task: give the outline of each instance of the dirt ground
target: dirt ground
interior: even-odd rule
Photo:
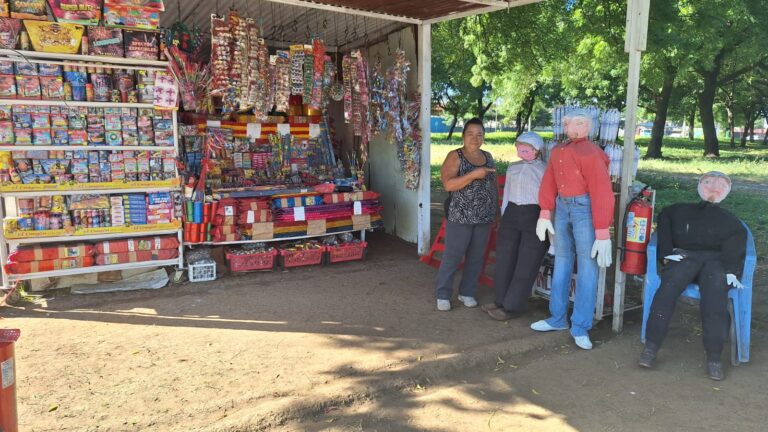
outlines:
[[[716,384],[704,376],[696,308],[683,306],[656,371],[639,370],[634,364],[640,349],[638,313],[628,314],[624,334],[614,335],[605,321],[592,332],[597,348],[588,353],[577,349],[567,333],[535,334],[527,326],[546,315],[546,303],[534,300],[529,316],[506,323],[493,322],[478,309],[456,308],[449,313],[436,312],[432,292],[436,270],[417,262],[414,247],[382,234],[373,234],[368,261],[280,272],[229,276],[213,283],[185,284],[160,290],[52,298],[40,305],[28,304],[0,309],[2,327],[21,327],[22,335],[16,346],[19,419],[22,431],[405,431],[544,430],[548,431],[675,430],[765,430],[768,378],[766,308],[755,310],[751,364],[727,369],[728,380]],[[755,306],[765,304],[765,287],[755,287]],[[483,287],[479,300],[490,301],[491,291]]]

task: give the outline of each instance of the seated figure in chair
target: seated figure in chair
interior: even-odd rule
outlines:
[[[677,299],[690,283],[698,284],[700,292],[700,311],[703,328],[703,342],[706,353],[706,372],[712,380],[723,380],[724,372],[721,356],[730,325],[730,317],[728,311],[728,292],[731,287],[744,288],[738,279],[743,268],[746,249],[747,231],[738,218],[718,205],[730,193],[731,181],[727,175],[715,171],[704,174],[699,180],[698,191],[702,201],[698,203],[678,203],[665,208],[659,216],[657,229],[658,241],[658,258],[663,260],[659,267],[661,283],[652,303],[646,329],[646,342],[639,361],[641,367],[652,368],[659,349],[666,335]]]

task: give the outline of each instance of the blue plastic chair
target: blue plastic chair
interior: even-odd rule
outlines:
[[[747,231],[746,253],[743,273],[740,280],[744,287],[743,289],[730,288],[729,293],[729,312],[732,320],[730,332],[731,346],[731,361],[733,365],[749,362],[753,276],[756,265],[756,251],[753,236],[748,227],[744,224]],[[657,236],[654,232],[648,247],[647,256],[648,260],[643,303],[643,319],[641,337],[642,342],[645,343],[646,327],[653,299],[661,281],[657,269]],[[699,287],[695,284],[690,284],[681,295],[689,298],[700,299]]]

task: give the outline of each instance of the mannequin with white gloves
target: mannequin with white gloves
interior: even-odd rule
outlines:
[[[738,277],[742,272],[746,250],[747,232],[741,221],[718,204],[730,193],[731,181],[726,174],[718,172],[710,172],[703,175],[699,182],[698,191],[702,201],[698,203],[679,203],[667,207],[660,213],[657,224],[658,256],[663,258],[661,265],[661,284],[653,299],[646,329],[646,344],[639,361],[640,366],[650,368],[654,365],[658,351],[664,339],[679,296],[690,283],[698,283],[701,298],[700,305],[704,346],[707,357],[706,372],[712,380],[721,380],[725,377],[721,355],[730,324],[730,317],[727,309],[729,288],[744,289]]]
[[[555,246],[555,256],[550,304],[550,318],[532,323],[531,328],[538,331],[570,330],[576,345],[583,349],[592,349],[592,344],[588,333],[592,326],[598,279],[598,267],[609,267],[612,261],[612,246],[608,230],[612,223],[614,210],[614,197],[608,169],[609,161],[607,155],[587,138],[591,125],[591,118],[585,110],[574,110],[566,115],[563,122],[568,141],[553,147],[539,192],[539,205],[541,209],[536,228],[537,235],[542,242],[548,233]],[[569,289],[575,262],[577,266],[576,287],[573,313],[568,321]]]

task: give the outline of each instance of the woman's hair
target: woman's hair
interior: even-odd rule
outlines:
[[[485,133],[485,128],[481,119],[477,117],[475,117],[465,122],[464,127],[462,131],[462,137],[464,137],[466,131],[469,125],[479,125],[484,133]]]

